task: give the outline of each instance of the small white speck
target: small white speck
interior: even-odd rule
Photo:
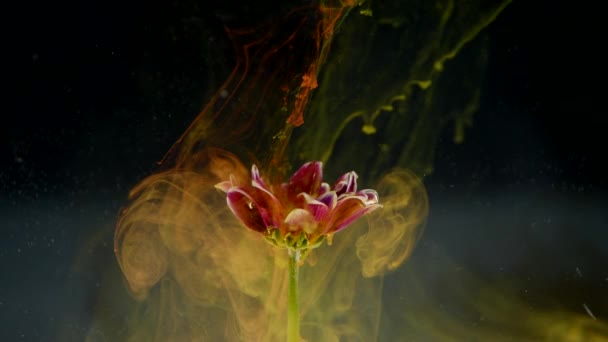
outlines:
[[[595,320],[597,320],[593,313],[591,311],[586,304],[587,303],[583,303],[583,306],[588,315]]]
[[[580,278],[581,276],[582,278],[582,273],[578,267],[576,267],[576,272]]]
[[[222,89],[219,94],[222,98],[226,98],[229,94],[227,90],[226,89]]]

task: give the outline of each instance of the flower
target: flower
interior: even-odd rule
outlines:
[[[258,168],[253,164],[251,171],[251,184],[241,185],[235,184],[235,179],[231,175],[230,180],[217,184],[216,188],[226,192],[228,206],[237,218],[247,227],[266,236],[268,240],[279,246],[294,249],[314,248],[320,244],[324,238],[345,228],[362,216],[380,207],[377,192],[371,189],[357,191],[357,175],[353,170],[340,177],[332,187],[322,181],[322,161],[313,161],[305,164],[294,174],[289,181],[278,186],[268,186],[260,175]]]

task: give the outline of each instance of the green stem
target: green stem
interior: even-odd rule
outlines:
[[[299,250],[293,250],[289,249],[289,267],[288,302],[288,313],[287,336],[287,342],[300,342],[299,324],[300,325],[299,319],[298,298],[298,282],[299,264],[301,253]]]

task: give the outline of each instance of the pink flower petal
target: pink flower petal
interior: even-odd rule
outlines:
[[[319,190],[318,195],[322,195],[329,191],[331,189],[328,183],[324,182],[321,185]]]
[[[366,198],[366,203],[367,205],[379,203],[378,193],[375,190],[371,189],[366,189],[360,191],[356,193],[358,196],[362,196]]]
[[[313,216],[316,222],[320,222],[320,221],[324,220],[330,210],[326,204],[320,201],[305,193],[300,193],[297,198],[302,198],[306,208]]]
[[[322,180],[322,163],[318,160],[313,162],[309,162],[303,165],[291,178],[287,185],[287,194],[290,200],[294,201],[297,195],[303,192],[316,196],[321,186]]]
[[[265,183],[260,175],[259,170],[255,164],[254,164],[251,171],[252,177],[252,185],[264,189],[268,191],[268,187]]]
[[[356,192],[357,185],[356,182],[358,177],[354,170],[345,174],[338,179],[334,185],[333,188],[336,192],[338,196],[340,196],[346,193],[351,193]]]
[[[289,231],[304,231],[308,233],[313,233],[317,225],[312,214],[304,209],[296,208],[291,211],[287,216],[284,221]]]
[[[265,232],[268,224],[264,218],[268,214],[260,212],[260,207],[256,204],[251,196],[247,192],[240,188],[232,188],[227,194],[227,202],[229,207],[236,217],[240,219],[243,224],[254,231],[261,232]]]
[[[336,222],[334,228],[333,233],[337,232],[345,228],[357,220],[362,216],[372,212],[373,211],[377,209],[382,207],[383,206],[379,204],[375,204],[373,205],[367,206],[355,212],[349,217],[348,218],[341,221]]]

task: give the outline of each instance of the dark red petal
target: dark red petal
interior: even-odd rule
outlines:
[[[269,191],[267,191],[257,188],[252,188],[251,193],[252,197],[259,208],[260,212],[263,216],[267,225],[278,227],[283,222],[284,218],[284,208],[280,201]]]
[[[267,213],[260,212],[260,209],[251,196],[244,189],[235,187],[230,190],[227,195],[227,202],[229,207],[236,217],[240,219],[242,223],[252,230],[259,232],[265,232],[267,227],[267,223],[263,216],[268,216]]]
[[[287,185],[287,193],[289,200],[294,201],[296,196],[302,192],[307,193],[315,197],[320,189],[322,181],[322,162],[318,161],[313,161],[305,164],[293,175]]]
[[[321,221],[325,219],[329,211],[329,209],[327,205],[321,201],[318,200],[305,193],[301,193],[298,197],[299,199],[301,198],[304,203],[304,207],[311,213],[315,220],[317,222]]]
[[[273,225],[279,225],[283,218],[283,207],[279,199],[272,192],[264,182],[260,176],[257,168],[254,164],[252,167],[252,184],[253,188],[250,193],[257,205],[266,210],[267,214],[270,216]]]

